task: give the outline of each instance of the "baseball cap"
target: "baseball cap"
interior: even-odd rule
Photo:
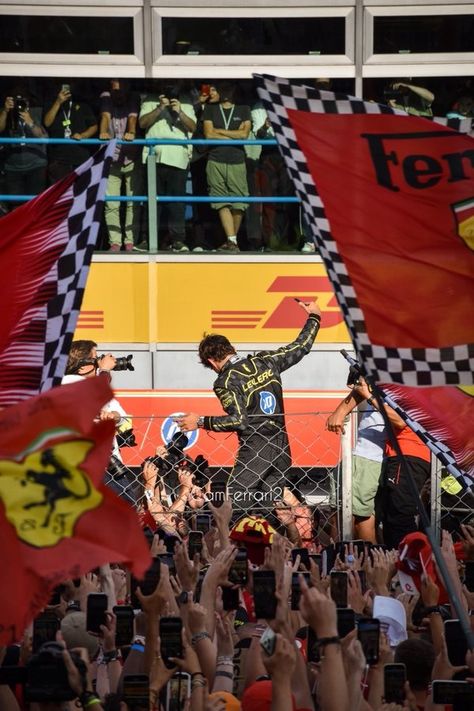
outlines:
[[[247,550],[249,560],[253,563],[259,565],[264,562],[264,555],[265,547],[271,544],[273,537],[276,532],[274,528],[269,524],[267,520],[261,517],[247,516],[237,522],[230,533],[230,539],[235,542],[245,543],[245,547]]]
[[[86,627],[86,614],[83,612],[70,612],[64,617],[61,623],[61,630],[66,646],[69,650],[74,648],[83,647],[87,649],[90,659],[93,659],[97,652],[99,647],[99,643],[98,639],[87,632]]]

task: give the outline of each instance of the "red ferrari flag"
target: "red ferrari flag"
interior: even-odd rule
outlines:
[[[20,639],[26,626],[46,603],[54,586],[65,579],[77,577],[106,562],[120,562],[128,564],[139,578],[149,566],[149,551],[134,510],[103,484],[103,476],[110,457],[114,427],[110,421],[94,421],[104,404],[112,398],[112,392],[106,378],[100,377],[59,387],[0,412],[0,550],[5,580],[0,589],[0,645]]]
[[[0,219],[0,302],[2,306],[2,317],[0,325],[0,407],[14,404],[61,383],[81,304],[91,258],[96,244],[98,229],[101,220],[108,174],[116,142],[111,142],[73,172],[36,197]]]
[[[469,446],[474,412],[472,397],[462,403],[468,420],[456,423],[457,447],[452,443],[452,428],[444,426],[449,403],[457,393],[455,386],[472,386],[474,367],[474,321],[472,311],[474,264],[474,141],[472,137],[439,122],[411,116],[391,108],[344,95],[318,91],[273,77],[257,77],[260,93],[303,206],[307,220],[334,287],[359,359],[377,384],[398,383],[397,398],[411,385],[412,411],[416,411],[420,422],[445,435],[445,443],[453,453]],[[438,387],[437,413],[419,393],[417,386]],[[455,456],[461,475],[474,474],[470,461],[463,459],[464,470]],[[458,128],[469,131],[471,122],[456,122]]]

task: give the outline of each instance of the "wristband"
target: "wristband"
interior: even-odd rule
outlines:
[[[196,643],[203,639],[210,639],[210,635],[207,631],[203,631],[196,634],[192,635],[191,642],[192,646],[195,646]]]
[[[119,654],[117,649],[112,650],[107,652],[104,652],[102,656],[102,661],[105,665],[111,662],[116,661],[119,659]]]
[[[195,672],[191,674],[191,679],[196,678],[194,677],[200,676],[204,678],[204,675],[202,671],[198,671],[200,672]]]
[[[329,637],[321,638],[317,640],[317,645],[319,649],[323,648],[328,645],[335,644],[341,645],[340,644],[340,637],[338,636],[332,636],[334,637]]]
[[[366,401],[370,406],[375,407],[375,402],[373,398],[371,396],[369,399],[368,397]]]
[[[222,663],[226,663],[233,664],[233,658],[232,656],[224,655],[219,655],[221,656],[217,656],[217,664]]]
[[[430,615],[435,613],[437,614],[441,614],[441,611],[439,606],[431,606],[424,608],[424,612],[423,610],[424,615]]]
[[[133,643],[130,649],[133,650],[141,652],[144,652],[145,646],[139,643]]]
[[[215,677],[224,677],[233,680],[234,675],[233,674],[233,673],[225,671],[216,671],[215,673]]]

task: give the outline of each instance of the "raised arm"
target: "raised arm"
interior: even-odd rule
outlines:
[[[259,355],[263,357],[270,358],[274,364],[278,372],[282,372],[299,362],[303,357],[309,353],[318,333],[321,322],[321,310],[316,302],[306,304],[299,302],[300,307],[304,309],[308,315],[307,321],[297,337],[293,342],[274,351],[260,353]]]

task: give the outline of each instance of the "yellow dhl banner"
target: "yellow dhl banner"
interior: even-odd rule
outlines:
[[[232,341],[244,343],[282,343],[292,341],[306,318],[294,298],[306,301],[317,298],[322,310],[322,326],[318,339],[319,343],[348,343],[349,339],[343,318],[324,268],[322,264],[280,263],[265,264],[257,263],[121,263],[92,263],[75,338],[88,338],[102,342],[127,342],[194,343],[199,341],[205,332],[222,332]]]

